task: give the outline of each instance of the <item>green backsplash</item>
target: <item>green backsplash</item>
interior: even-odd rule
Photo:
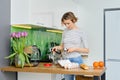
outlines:
[[[18,28],[11,26],[11,32],[13,32],[26,31],[28,34],[26,44],[26,46],[37,45],[37,46],[41,51],[41,56],[42,54],[41,59],[43,60],[47,59],[47,55],[50,47],[50,42],[55,42],[59,44],[60,44],[62,35],[62,33],[52,32],[46,32],[48,31],[44,30],[48,28],[43,29],[45,28],[43,27],[39,29],[32,29]],[[57,30],[56,28],[55,30]]]

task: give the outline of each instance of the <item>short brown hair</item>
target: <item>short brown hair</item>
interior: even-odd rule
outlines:
[[[77,18],[74,14],[73,12],[67,12],[62,16],[61,21],[63,24],[64,20],[66,20],[70,19],[73,23],[77,22],[78,19]]]

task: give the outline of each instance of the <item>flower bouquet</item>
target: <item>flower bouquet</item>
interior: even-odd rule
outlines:
[[[25,64],[25,63],[30,64],[29,59],[27,58],[29,58],[28,54],[24,52],[24,51],[26,40],[27,34],[28,36],[27,32],[15,32],[11,33],[11,44],[13,51],[8,57],[5,57],[7,60],[9,57],[11,62],[10,63],[12,64],[14,60],[15,66],[20,67],[22,67],[23,68]]]

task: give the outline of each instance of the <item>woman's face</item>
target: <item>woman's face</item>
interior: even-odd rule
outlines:
[[[68,20],[64,20],[63,23],[66,27],[66,28],[71,29],[73,29],[74,25],[74,24],[69,18]]]

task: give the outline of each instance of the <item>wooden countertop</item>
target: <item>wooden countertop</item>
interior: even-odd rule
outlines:
[[[44,63],[38,63],[40,64],[36,67],[31,67],[17,68],[14,66],[8,66],[0,68],[1,71],[6,72],[6,71],[9,72],[29,72],[42,73],[46,73],[61,74],[68,74],[83,75],[87,75],[100,76],[105,72],[105,68],[94,69],[93,67],[89,67],[89,69],[88,70],[84,70],[80,68],[70,69],[65,69],[61,67],[58,65],[53,65],[50,67],[46,67],[45,68]]]

